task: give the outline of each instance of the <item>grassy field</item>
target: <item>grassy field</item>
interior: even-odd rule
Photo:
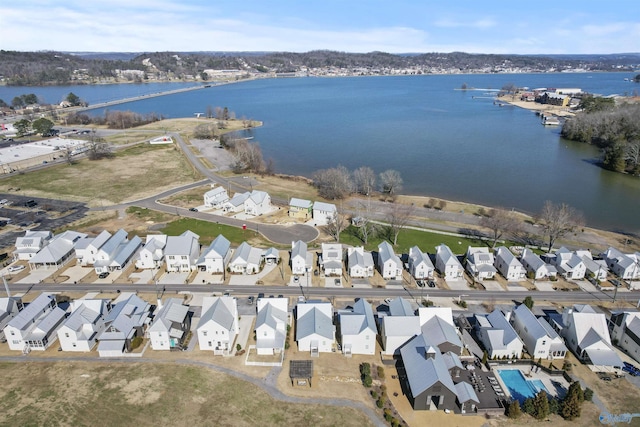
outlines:
[[[81,160],[72,165],[63,164],[21,175],[14,175],[2,181],[4,188],[19,187],[24,194],[43,197],[53,197],[87,202],[93,206],[104,206],[121,202],[128,199],[134,199],[159,192],[167,187],[192,182],[199,178],[183,156],[173,146],[140,144],[118,152],[111,158],[97,161]]]
[[[163,364],[152,364],[129,363],[125,364],[66,362],[62,363],[0,363],[0,375],[3,379],[3,386],[0,390],[1,426],[155,426],[160,425],[183,426],[359,426],[372,425],[359,411],[320,405],[288,404],[275,400],[252,384],[203,368]]]
[[[245,241],[253,245],[265,248],[273,245],[253,230],[243,230],[240,228],[188,218],[182,218],[166,225],[160,232],[169,235],[179,235],[185,231],[189,230],[199,235],[200,244],[204,245],[208,245],[220,234],[224,235],[231,243],[235,247]]]

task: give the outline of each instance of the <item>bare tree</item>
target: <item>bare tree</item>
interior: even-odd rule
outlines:
[[[63,152],[65,160],[69,165],[73,165],[73,151],[72,147],[68,146],[64,149],[64,151]]]
[[[214,111],[212,106],[211,105],[207,105],[206,109],[206,113],[205,114],[206,118],[213,118],[214,116]]]
[[[490,236],[493,242],[492,248],[495,248],[497,241],[502,238],[503,235],[507,234],[514,233],[518,225],[518,220],[512,212],[498,208],[489,211],[488,215],[480,219],[479,224],[484,227],[490,230]]]
[[[348,226],[348,222],[344,210],[342,206],[338,207],[334,213],[333,217],[326,226],[325,229],[329,235],[333,237],[336,242],[340,242],[340,235],[343,230]]]
[[[625,148],[625,159],[627,167],[634,175],[640,173],[640,140],[635,140],[628,142]]]
[[[389,195],[393,199],[402,188],[403,181],[401,177],[399,172],[395,170],[390,169],[381,173],[379,177],[380,181],[381,187],[382,192]]]
[[[316,187],[320,196],[329,199],[342,199],[348,196],[352,190],[352,183],[349,171],[343,166],[339,166],[335,168],[320,170],[314,173],[313,178],[313,182]]]
[[[401,230],[405,228],[409,223],[414,210],[413,206],[394,203],[388,210],[385,218],[389,228],[390,238],[393,241],[393,245],[396,245],[398,236]]]
[[[104,139],[96,135],[96,128],[92,129],[90,134],[90,138],[88,142],[88,150],[87,155],[90,160],[98,160],[104,158],[112,157],[113,154],[109,145]]]
[[[363,214],[359,208],[358,211],[358,221],[357,225],[360,238],[365,246],[368,242],[369,238],[373,236],[376,230],[376,224],[371,221],[371,209],[370,200],[365,204],[361,202],[360,207],[364,210]]]
[[[573,232],[578,228],[584,225],[585,222],[582,213],[576,210],[572,207],[564,203],[559,204],[555,204],[550,201],[546,201],[538,218],[538,222],[544,232],[544,236],[548,242],[548,251],[550,251],[557,240],[569,233]]]
[[[353,176],[355,187],[355,192],[365,195],[369,195],[375,189],[376,181],[376,177],[375,173],[371,168],[364,166],[358,168],[353,172]]]

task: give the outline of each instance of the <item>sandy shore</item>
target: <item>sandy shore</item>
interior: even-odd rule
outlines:
[[[576,114],[572,112],[567,107],[563,107],[546,104],[542,104],[529,101],[522,101],[515,97],[510,95],[506,95],[497,98],[497,102],[500,102],[512,105],[539,113],[549,114],[561,117],[571,117]]]

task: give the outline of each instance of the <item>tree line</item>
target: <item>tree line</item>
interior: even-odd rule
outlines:
[[[155,113],[142,114],[130,111],[121,111],[116,110],[112,111],[107,111],[102,115],[94,116],[81,112],[70,112],[65,118],[66,125],[72,125],[76,124],[85,126],[90,125],[105,125],[111,129],[125,129],[140,126],[162,120],[164,117]]]
[[[312,178],[314,186],[318,189],[318,194],[322,197],[331,200],[343,199],[355,193],[368,196],[375,191],[379,191],[387,197],[394,199],[402,188],[403,181],[399,172],[395,170],[390,169],[383,172],[378,175],[369,167],[365,166],[360,167],[351,172],[345,167],[341,165],[333,168],[322,169],[315,172]]]
[[[565,122],[562,128],[561,135],[567,139],[596,145],[602,149],[602,166],[607,169],[618,172],[624,172],[636,175],[640,175],[640,104],[630,104],[626,103],[616,106],[614,102],[605,98],[587,97],[581,104],[584,110]]]

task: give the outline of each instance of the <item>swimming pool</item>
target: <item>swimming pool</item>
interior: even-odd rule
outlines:
[[[533,397],[540,391],[544,391],[548,393],[548,391],[540,379],[536,379],[532,380],[526,379],[520,370],[516,369],[511,369],[507,370],[498,370],[498,373],[503,382],[506,386],[512,398],[519,400],[521,404],[526,398]]]

